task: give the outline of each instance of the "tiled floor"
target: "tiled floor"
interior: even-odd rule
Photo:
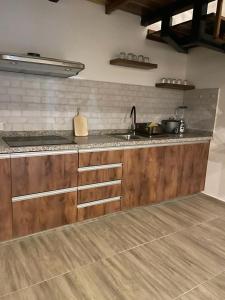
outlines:
[[[6,243],[0,244],[0,299],[10,300],[17,299],[53,300],[57,299],[68,300],[76,299],[81,300],[113,300],[117,299],[146,300],[165,300],[169,299],[186,300],[225,300],[225,203],[216,200],[202,195],[198,195],[178,201],[169,202],[156,206],[149,206],[135,209],[100,218],[91,222],[76,224]]]

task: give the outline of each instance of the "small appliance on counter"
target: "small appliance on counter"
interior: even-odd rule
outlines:
[[[147,122],[149,123],[136,123],[136,131],[137,135],[138,133],[142,135],[150,137],[156,135],[162,135],[163,133],[163,129],[161,125],[157,123],[151,122]]]
[[[173,134],[178,133],[178,129],[179,127],[180,121],[175,119],[175,118],[172,117],[166,120],[163,120],[161,121],[162,127],[164,131],[165,132],[171,134]]]
[[[176,114],[176,119],[180,121],[179,122],[178,133],[182,134],[185,133],[186,129],[186,124],[184,119],[185,111],[188,107],[186,106],[181,106],[177,107],[175,114]]]
[[[163,129],[166,133],[175,134],[181,134],[185,133],[186,127],[186,125],[184,119],[185,110],[189,107],[185,106],[179,106],[178,108],[177,106],[175,113],[175,117],[172,117],[166,120],[162,120],[161,122]]]

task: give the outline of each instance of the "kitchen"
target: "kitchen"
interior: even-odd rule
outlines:
[[[139,4],[106,5],[106,15],[103,1],[73,0],[47,1],[23,0],[19,3],[14,0],[0,2],[0,42],[1,46],[0,67],[0,238],[0,259],[2,268],[0,286],[0,298],[5,299],[207,299],[224,299],[225,289],[223,282],[225,269],[224,240],[223,232],[225,208],[224,172],[223,63],[224,53],[198,46],[187,52],[160,41],[145,39],[152,34],[145,26],[140,26],[140,13],[130,11]],[[209,9],[216,9],[209,0]]]

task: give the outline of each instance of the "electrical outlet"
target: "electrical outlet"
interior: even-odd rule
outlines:
[[[4,123],[2,122],[0,122],[0,131],[3,131],[4,129]]]

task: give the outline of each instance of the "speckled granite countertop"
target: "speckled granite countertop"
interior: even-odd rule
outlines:
[[[153,145],[181,143],[180,144],[186,143],[206,141],[212,139],[212,133],[196,131],[191,131],[193,132],[186,133],[181,137],[178,135],[168,135],[163,137],[147,138],[144,137],[140,139],[136,140],[127,141],[112,135],[108,135],[109,133],[104,134],[101,132],[89,135],[88,137],[72,137],[71,133],[65,132],[49,132],[48,134],[62,135],[74,140],[75,144],[62,145],[44,146],[37,146],[15,147],[10,147],[2,140],[2,136],[14,136],[43,135],[47,135],[47,132],[43,133],[39,132],[39,134],[36,132],[25,133],[5,132],[0,133],[0,154],[15,153],[45,151],[59,151],[70,150],[89,149],[115,147],[127,147]]]

